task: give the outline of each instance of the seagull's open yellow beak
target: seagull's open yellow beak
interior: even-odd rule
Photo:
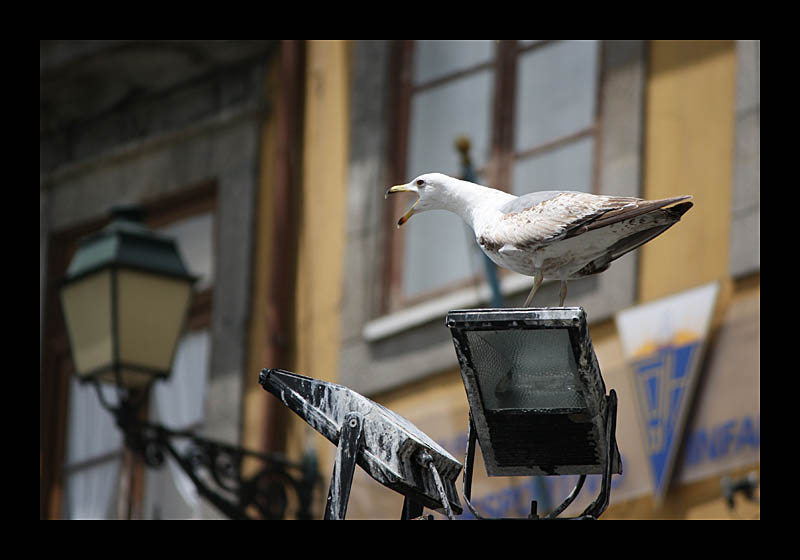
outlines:
[[[417,188],[407,185],[397,185],[389,188],[385,194],[385,198],[388,198],[388,194],[399,192],[411,192],[419,195]],[[406,212],[398,221],[397,226],[398,228],[402,225],[407,222],[410,217],[414,214],[414,207],[419,201],[419,197]]]

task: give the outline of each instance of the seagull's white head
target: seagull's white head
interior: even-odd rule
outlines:
[[[461,181],[440,173],[428,173],[419,176],[407,184],[394,186],[387,190],[385,198],[391,193],[402,192],[411,192],[417,194],[418,198],[398,221],[398,227],[404,224],[414,214],[429,210],[453,210],[454,201],[458,197],[457,190]]]

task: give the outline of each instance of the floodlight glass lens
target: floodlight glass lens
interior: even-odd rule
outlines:
[[[490,410],[526,410],[557,411],[586,408],[586,403],[579,389],[578,370],[568,330],[564,329],[540,329],[536,330],[514,330],[470,331],[466,333],[470,347],[470,351],[485,409]]]

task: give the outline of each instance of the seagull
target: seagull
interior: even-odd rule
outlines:
[[[533,278],[533,286],[522,307],[528,307],[544,279],[557,279],[561,281],[560,306],[564,306],[568,281],[599,273],[608,269],[612,261],[648,242],[674,225],[693,204],[686,201],[691,194],[652,201],[633,197],[596,195],[583,192],[559,190],[541,191],[519,196],[438,173],[426,173],[403,185],[393,186],[386,191],[385,198],[392,193],[411,192],[419,197],[398,221],[398,228],[407,222],[412,215],[429,210],[447,210],[461,217],[473,230],[477,243],[486,255],[499,266]]]

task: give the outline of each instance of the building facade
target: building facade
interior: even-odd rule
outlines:
[[[649,198],[691,194],[695,206],[667,233],[614,263],[607,272],[569,285],[568,305],[584,306],[605,383],[620,395],[617,436],[625,470],[615,479],[606,518],[760,517],[759,505],[737,495],[731,510],[725,496],[726,483],[760,470],[760,73],[759,41],[234,41],[230,42],[42,43],[40,48],[41,440],[42,517],[212,517],[217,515],[171,470],[133,472],[114,429],[80,386],[73,382],[54,289],[77,237],[100,226],[115,202],[142,202],[150,225],[177,236],[190,264],[202,277],[171,383],[150,399],[150,414],[253,449],[284,452],[295,460],[312,450],[319,459],[322,481],[316,504],[320,518],[336,449],[257,385],[261,367],[279,367],[349,387],[404,416],[460,459],[465,451],[468,408],[452,341],[443,319],[449,309],[488,306],[492,296],[474,240],[456,217],[438,211],[416,216],[400,230],[394,225],[411,200],[384,200],[385,190],[425,172],[464,173],[455,141],[466,136],[479,181],[517,194],[554,188]],[[620,314],[708,285],[716,286],[700,355],[691,369],[696,379],[682,396],[681,422],[670,424],[669,476],[663,493],[657,491],[652,430],[642,412],[647,410],[619,322]],[[534,498],[541,512],[563,500],[575,482],[568,477],[488,478],[478,461],[472,502],[488,516],[525,517]],[[398,519],[403,499],[357,469],[347,518]],[[504,306],[520,305],[531,285],[528,278],[500,272],[499,283]],[[177,412],[168,404],[192,375],[205,381]],[[556,305],[559,285],[544,283],[533,305]],[[598,485],[590,476],[585,495],[568,513],[594,498]]]

